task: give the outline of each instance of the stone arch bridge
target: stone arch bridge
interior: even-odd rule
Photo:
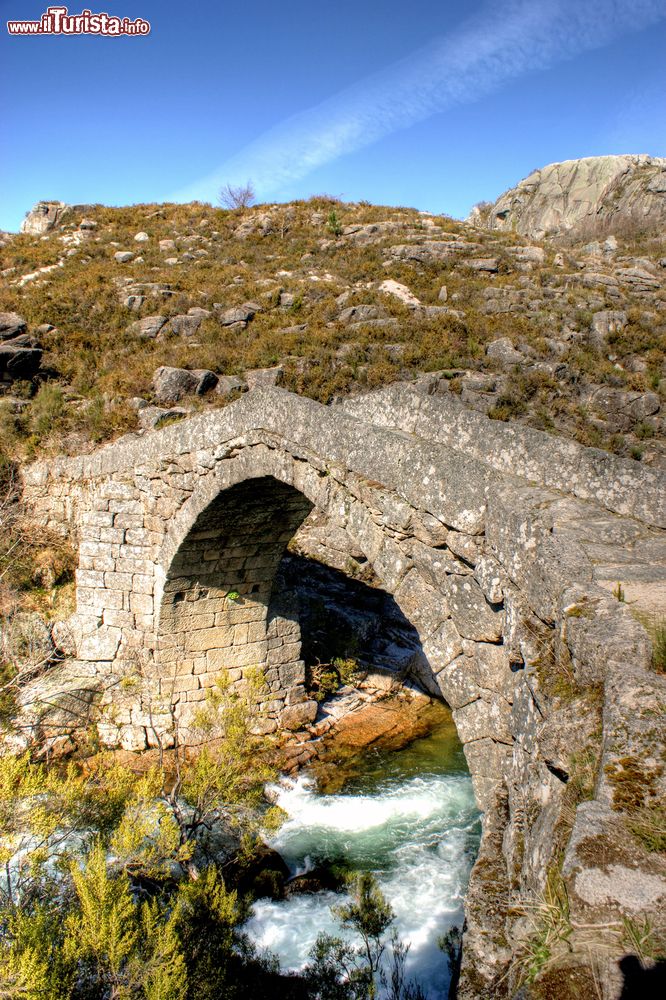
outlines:
[[[395,600],[421,641],[407,667],[412,679],[450,704],[469,764],[479,805],[486,813],[482,853],[502,863],[495,890],[473,879],[467,914],[470,941],[479,930],[476,967],[489,983],[506,956],[506,944],[488,948],[492,935],[488,893],[505,892],[507,883],[542,885],[561,817],[572,749],[589,738],[590,713],[578,717],[549,692],[549,673],[562,668],[571,690],[610,690],[618,675],[644,685],[651,649],[645,630],[611,592],[619,580],[628,598],[651,611],[665,606],[666,580],[664,477],[654,470],[523,427],[503,424],[466,410],[450,394],[431,394],[426,385],[399,385],[328,408],[276,388],[256,389],[224,409],[195,416],[144,437],[123,439],[88,456],[37,463],[26,470],[24,495],[36,521],[71,534],[78,544],[77,609],[60,643],[70,658],[53,673],[51,698],[76,696],[94,704],[96,687],[137,658],[147,659],[159,697],[174,696],[184,725],[222,669],[236,679],[256,663],[265,668],[270,691],[266,706],[272,728],[295,729],[313,719],[316,707],[306,694],[297,615],[290,611],[288,595],[274,593],[273,581],[286,546],[293,538],[323,561],[349,570],[362,565]],[[140,749],[170,720],[147,710],[140,696],[107,684],[100,732],[107,743]],[[604,755],[612,754],[617,705],[604,711]],[[610,794],[601,781],[598,794],[608,810]]]

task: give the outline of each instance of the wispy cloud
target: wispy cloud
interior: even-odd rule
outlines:
[[[326,100],[279,123],[222,164],[217,170],[177,193],[176,200],[214,199],[223,183],[239,184],[251,179],[258,195],[264,199],[323,165],[455,105],[475,101],[522,74],[545,69],[589,50],[600,48],[626,33],[640,30],[666,17],[664,0],[536,0],[507,0],[488,4],[464,24],[381,71],[368,76]]]

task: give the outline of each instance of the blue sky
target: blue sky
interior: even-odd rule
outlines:
[[[2,157],[0,163],[0,228],[15,230],[31,204],[42,198],[115,204],[197,198],[214,201],[221,182],[252,179],[262,200],[272,202],[326,192],[346,199],[408,205],[462,217],[479,200],[492,199],[535,167],[557,160],[608,153],[642,152],[666,156],[666,0],[409,0],[307,0],[175,3],[167,0],[88,1],[89,9],[151,21],[149,37],[110,39],[95,37],[9,37],[5,20],[39,19],[48,4],[0,0],[0,76]],[[70,13],[79,13],[85,4],[69,2]]]

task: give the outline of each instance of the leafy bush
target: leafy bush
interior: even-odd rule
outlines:
[[[265,742],[250,733],[260,686],[258,682],[243,693],[222,686],[211,694],[195,723],[211,742],[194,760],[178,753],[169,774],[157,766],[138,776],[104,755],[81,764],[71,763],[64,771],[33,762],[28,754],[0,756],[0,862],[7,877],[0,884],[0,984],[12,996],[80,1000],[108,996],[157,1000],[192,1000],[275,995],[275,963],[258,959],[238,926],[248,915],[247,904],[228,888],[216,865],[193,861],[198,833],[222,813],[240,824],[245,852],[251,851],[256,834],[250,806],[258,804],[265,781],[275,773],[267,762]]]
[[[317,701],[322,701],[336,692],[342,687],[348,684],[353,684],[359,672],[359,666],[357,661],[351,658],[339,658],[334,658],[330,663],[318,663],[308,668],[308,686]]]

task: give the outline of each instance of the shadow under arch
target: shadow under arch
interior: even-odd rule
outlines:
[[[340,570],[300,554],[288,552],[282,558],[276,576],[268,613],[294,617],[300,627],[302,654],[306,667],[329,662],[334,658],[353,659],[365,670],[382,674],[396,681],[405,681],[416,658],[421,659],[423,654],[418,632],[405,616],[392,596],[382,589],[372,574],[364,574],[362,579],[352,577]]]
[[[265,707],[274,727],[295,728],[314,719],[317,706],[306,693],[298,614],[285,603],[286,593],[270,607],[277,573],[287,546],[314,506],[334,523],[337,517],[361,552],[368,537],[373,540],[372,551],[366,551],[367,564],[388,596],[392,592],[380,575],[384,564],[383,537],[374,524],[371,531],[356,537],[349,530],[350,522],[359,526],[372,519],[356,498],[345,495],[339,483],[329,483],[326,476],[309,466],[297,487],[289,482],[294,473],[282,462],[277,476],[254,464],[254,475],[241,475],[228,485],[215,481],[193,499],[170,530],[169,544],[173,552],[163,579],[156,657],[164,683],[168,680],[178,700],[181,719],[196,709],[222,670],[227,670],[232,681],[242,680],[245,672],[258,666],[264,668],[270,691]],[[403,622],[403,633],[410,632],[409,657],[418,651],[423,662],[418,633],[392,602]],[[384,543],[390,548],[391,539],[387,536]]]

